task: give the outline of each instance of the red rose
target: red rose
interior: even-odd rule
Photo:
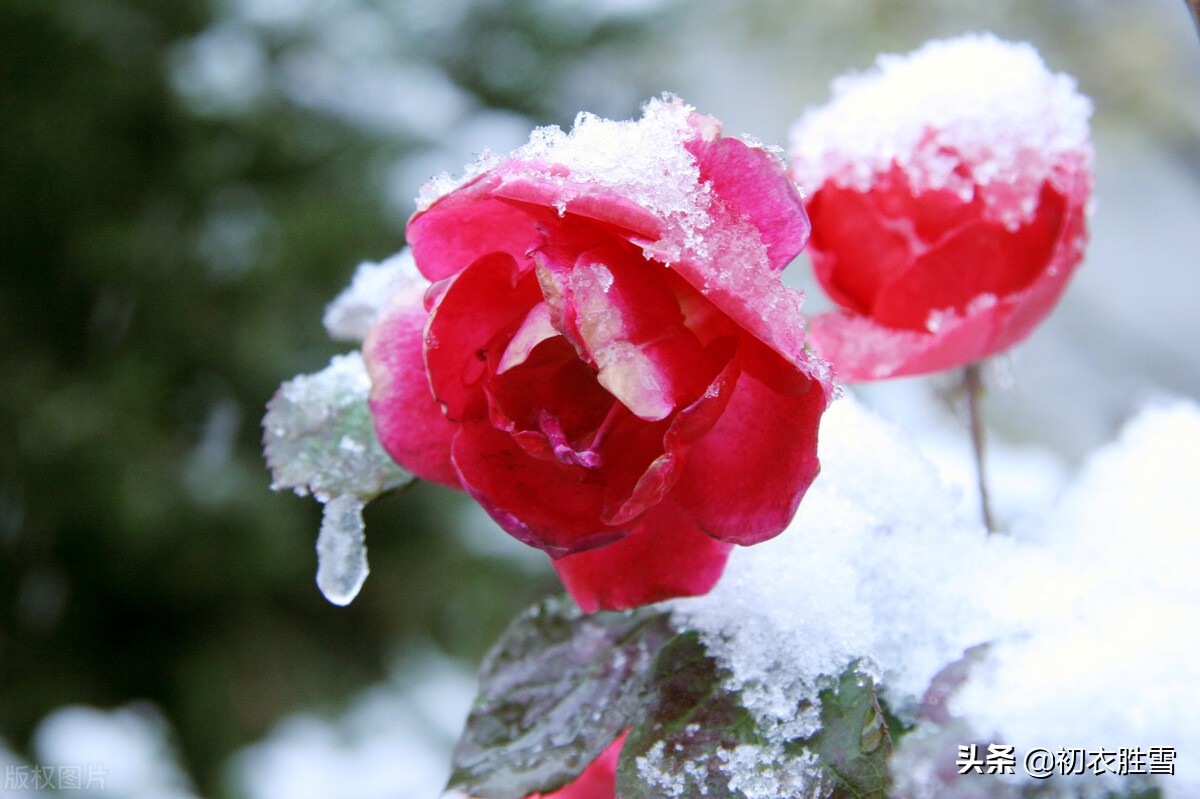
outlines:
[[[555,128],[536,130],[531,142],[505,159],[493,159],[417,211],[406,231],[419,271],[433,283],[420,305],[414,292],[402,293],[376,321],[363,348],[373,384],[370,404],[377,433],[388,453],[416,475],[468,491],[508,533],[549,553],[567,589],[584,609],[620,608],[707,591],[719,577],[731,544],[754,544],[782,531],[817,472],[817,426],[831,394],[823,363],[805,354],[800,294],[781,285],[780,272],[803,247],[809,228],[798,193],[773,154],[720,135],[720,125],[676,100],[652,101],[639,122],[612,122],[581,114],[570,136]]]
[[[841,309],[812,320],[811,344],[835,366],[839,378],[849,382],[931,372],[964,365],[1003,351],[1025,338],[1057,302],[1082,255],[1086,238],[1084,218],[1091,185],[1092,152],[1088,132],[1089,102],[1078,94],[1070,77],[1050,74],[1032,47],[1003,42],[991,36],[972,36],[945,42],[933,42],[906,58],[882,56],[876,72],[835,81],[832,102],[802,118],[792,132],[792,174],[811,193],[807,206],[813,226],[810,254],[818,280]]]

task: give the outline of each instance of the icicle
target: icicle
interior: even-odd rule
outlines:
[[[333,498],[325,504],[322,522],[316,548],[318,557],[317,584],[323,594],[330,602],[340,606],[348,605],[357,595],[369,572],[365,547],[364,524],[362,513],[365,503],[354,495],[342,495]]]

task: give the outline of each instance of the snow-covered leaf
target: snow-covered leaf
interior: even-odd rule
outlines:
[[[329,366],[316,374],[299,376],[284,383],[268,404],[264,421],[264,453],[274,478],[272,489],[279,490],[290,488],[302,495],[311,493],[324,503],[340,495],[351,495],[365,501],[410,482],[413,476],[396,465],[383,449],[375,436],[367,403],[370,383],[360,352],[334,357]]]
[[[833,775],[834,790],[832,797],[850,799],[884,799],[890,782],[887,763],[892,751],[890,733],[871,678],[852,668],[842,675],[836,687],[827,688],[820,693],[822,728],[806,745],[816,753],[823,768]]]
[[[368,573],[362,515],[364,504],[383,493],[410,483],[414,476],[395,464],[379,443],[373,428],[367,401],[371,382],[358,351],[334,357],[327,368],[313,375],[301,375],[283,384],[268,404],[264,421],[264,454],[273,476],[273,490],[292,489],[301,495],[311,494],[325,505],[318,543],[318,586],[329,601],[342,606],[354,600]]]
[[[375,319],[381,311],[398,292],[409,292],[418,297],[428,288],[429,282],[417,269],[410,249],[406,247],[381,263],[365,262],[358,266],[349,287],[344,290],[327,306],[323,318],[323,324],[331,338],[341,341],[362,342]]]
[[[634,611],[584,614],[566,596],[547,599],[523,613],[510,626],[485,661],[481,671],[479,694],[454,753],[449,791],[485,799],[519,799],[534,792],[550,792],[570,782],[629,726],[637,711],[643,682],[657,652],[673,634],[663,611],[645,607]]]
[[[730,787],[729,776],[720,770],[725,760],[721,755],[756,739],[753,717],[723,685],[723,675],[715,660],[709,656],[697,633],[689,632],[672,639],[660,652],[649,677],[646,696],[639,717],[624,744],[617,777],[617,794],[620,799],[658,799],[664,796],[704,796],[713,799],[744,799],[744,793]]]

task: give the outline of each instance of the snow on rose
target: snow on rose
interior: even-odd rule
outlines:
[[[755,544],[783,530],[819,469],[816,453],[818,422],[832,395],[824,363],[805,352],[800,293],[782,286],[780,272],[804,246],[810,228],[798,193],[775,154],[722,135],[719,123],[671,97],[649,102],[639,122],[613,122],[581,114],[571,134],[545,127],[507,158],[486,157],[458,182],[445,178],[428,187],[406,233],[428,291],[402,291],[381,314],[367,336],[363,351],[373,384],[370,405],[379,440],[398,463],[418,476],[468,491],[508,533],[549,553],[568,591],[584,609],[620,608],[707,591],[719,577],[732,544]]]
[[[791,133],[791,171],[810,196],[806,205],[814,226],[810,254],[818,280],[840,309],[812,320],[811,343],[834,364],[840,379],[851,382],[933,372],[968,364],[1002,351],[1023,340],[1057,303],[1082,255],[1086,240],[1085,215],[1092,184],[1092,151],[1087,122],[1091,107],[1068,76],[1050,73],[1031,45],[1006,43],[988,34],[931,42],[909,56],[880,56],[877,70],[836,80],[831,102],[804,115]]]

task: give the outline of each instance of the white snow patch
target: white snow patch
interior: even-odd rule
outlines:
[[[748,757],[729,757],[730,779],[758,775],[769,794],[772,785],[805,784],[801,771],[782,777],[789,764],[780,744],[816,732],[819,709],[805,705],[856,660],[875,679],[890,707],[909,720],[932,678],[976,643],[991,645],[949,707],[958,720],[932,739],[928,721],[912,746],[949,746],[947,736],[1014,745],[1021,755],[1036,747],[1100,749],[1171,747],[1176,751],[1175,775],[1158,782],[1169,799],[1195,796],[1200,789],[1200,726],[1193,708],[1200,650],[1200,544],[1192,499],[1200,476],[1200,407],[1192,401],[1150,408],[1128,426],[1119,441],[1094,456],[1076,483],[1038,523],[1026,517],[1021,536],[987,535],[936,471],[898,432],[849,398],[834,404],[822,424],[822,470],[789,530],[773,541],[734,552],[723,580],[707,597],[676,600],[670,606],[687,627],[698,629],[708,649],[729,672],[728,681],[766,734],[747,773]],[[931,767],[923,778],[906,759],[904,780],[921,795],[944,795],[941,769]],[[1072,776],[1072,790],[1101,791],[1113,785],[1089,776]],[[917,758],[917,766],[941,755],[939,750]],[[952,746],[943,755],[953,765]]]
[[[956,192],[967,202],[979,191],[987,214],[1012,228],[1033,217],[1042,185],[1091,168],[1093,155],[1089,135],[1090,101],[1078,93],[1073,77],[1051,73],[1031,44],[1005,42],[988,33],[930,42],[909,55],[881,55],[873,71],[844,76],[834,81],[830,103],[806,113],[791,130],[790,149],[795,177],[811,194],[827,181],[864,191],[870,188],[876,176],[897,165],[906,173],[916,193],[945,188]]]
[[[460,665],[430,650],[413,653],[397,670],[392,680],[365,689],[340,716],[325,719],[312,714],[297,714],[279,722],[264,740],[237,753],[229,762],[231,778],[247,799],[326,799],[333,796],[351,796],[366,799],[439,796],[448,775],[451,746],[460,732],[474,696],[474,679]]]
[[[375,319],[392,298],[401,291],[411,293],[415,302],[428,287],[430,282],[417,270],[410,248],[406,247],[399,252],[380,263],[364,262],[357,267],[350,286],[343,290],[326,309],[323,320],[326,330],[333,340],[362,342]]]
[[[57,773],[48,771],[52,786],[61,787],[64,794],[78,792],[88,795],[121,797],[125,799],[194,799],[195,795],[170,741],[171,731],[165,719],[151,706],[144,702],[109,711],[83,706],[67,706],[54,711],[40,722],[35,732],[33,744],[37,765],[58,769]],[[72,787],[63,787],[63,766],[71,768],[71,779],[78,773],[79,781]]]
[[[710,650],[731,673],[729,687],[741,691],[747,706],[779,741],[806,736],[817,730],[819,708],[799,709],[797,701],[813,697],[857,659],[879,680],[896,710],[911,710],[936,672],[968,648],[995,635],[987,610],[971,600],[999,564],[1012,557],[1013,542],[1001,537],[987,537],[979,522],[959,514],[958,496],[942,484],[934,468],[893,428],[848,397],[832,405],[822,424],[822,473],[808,493],[790,529],[772,541],[735,552],[720,584],[706,597],[676,601],[672,607],[689,626],[699,629]]]
[[[1194,497],[1200,478],[1200,406],[1190,401],[1148,408],[1125,428],[1118,441],[1093,455],[1080,478],[1046,519],[1045,547],[1028,549],[1008,588],[1011,603],[996,609],[1012,615],[1029,633],[1000,641],[951,705],[982,735],[993,735],[1025,752],[1032,747],[1101,749],[1173,747],[1178,754],[1174,776],[1160,780],[1167,798],[1200,796],[1200,722],[1195,711],[1197,656],[1200,652],[1200,547]]]
[[[693,108],[672,95],[651,100],[644,106],[642,118],[636,121],[612,121],[584,112],[578,115],[569,134],[554,125],[534,129],[527,144],[512,152],[508,159],[522,163],[521,177],[536,179],[566,187],[602,186],[669,222],[673,239],[659,243],[653,254],[668,262],[679,257],[684,250],[703,255],[707,250],[700,232],[710,227],[711,185],[700,182],[699,167],[684,145],[695,136],[714,138],[720,136],[720,126],[715,121],[696,115]],[[484,154],[457,180],[444,173],[424,186],[418,199],[418,210],[424,210],[441,197],[500,164],[502,159],[490,152]],[[695,124],[707,125],[697,132]]]

